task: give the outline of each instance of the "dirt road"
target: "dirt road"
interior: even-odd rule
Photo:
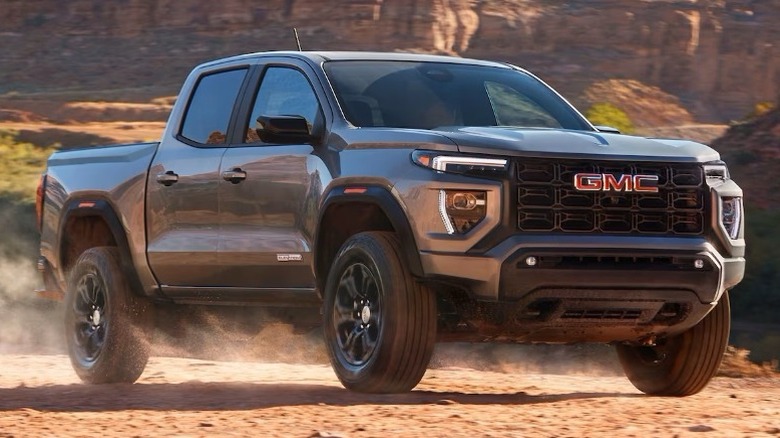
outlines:
[[[303,365],[210,361],[161,357],[154,357],[136,385],[85,386],[79,383],[63,355],[8,355],[0,355],[0,437],[55,436],[279,436],[302,437],[331,436],[643,436],[780,436],[780,378],[716,378],[702,394],[687,398],[657,398],[640,395],[622,376],[604,376],[500,373],[461,368],[431,369],[416,390],[410,394],[385,396],[354,394],[342,389],[328,365],[311,364]]]

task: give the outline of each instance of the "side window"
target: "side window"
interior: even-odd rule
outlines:
[[[247,129],[245,143],[259,142],[260,138],[257,131],[259,127],[256,119],[260,116],[296,115],[304,117],[311,127],[317,118],[320,108],[316,95],[310,84],[304,75],[296,69],[284,67],[269,67],[265,73],[257,93]]]
[[[510,86],[496,82],[487,81],[484,85],[494,113],[497,125],[502,126],[539,127],[560,128],[560,123],[549,113],[543,108],[528,97],[520,93]]]
[[[238,93],[246,75],[248,69],[238,69],[211,74],[201,77],[197,84],[190,100],[181,131],[181,135],[190,140],[203,144],[225,144],[228,125]]]

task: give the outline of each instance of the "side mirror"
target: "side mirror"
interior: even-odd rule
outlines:
[[[607,126],[596,125],[595,128],[600,132],[608,133],[619,134],[621,133],[619,129],[613,127]]]
[[[295,115],[277,115],[271,116],[265,115],[261,115],[256,119],[259,126],[257,132],[263,142],[270,143],[288,143],[309,142],[313,139],[309,125],[307,121],[304,117]]]

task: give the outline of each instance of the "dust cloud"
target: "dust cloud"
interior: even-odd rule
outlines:
[[[176,319],[177,330],[172,335],[170,330],[157,330],[153,343],[153,354],[160,356],[189,357],[201,359],[228,361],[244,361],[278,363],[298,363],[303,364],[324,363],[328,361],[320,328],[306,326],[302,328],[261,308],[246,308],[238,309],[215,306],[173,306],[158,310],[157,320],[165,319],[170,316],[170,312],[180,312]]]
[[[269,310],[258,308],[237,308],[218,306],[193,306],[170,305],[156,307],[157,326],[168,325],[168,330],[157,329],[154,334],[152,356],[197,358],[206,360],[309,364],[327,364],[328,360],[321,329],[313,320],[320,316],[309,314],[299,316],[287,314],[281,316]],[[612,347],[605,345],[576,345],[572,346],[459,343],[438,343],[429,367],[435,369],[462,368],[509,373],[532,373],[594,375],[620,375],[621,371]],[[42,283],[30,260],[7,259],[0,261],[0,354],[61,354],[65,352],[62,303],[39,298],[32,292]],[[305,324],[296,323],[296,317],[304,320]]]
[[[445,343],[437,345],[429,368],[462,368],[513,374],[522,373],[534,373],[564,375],[614,376],[623,375],[613,346],[603,344],[583,344],[571,345],[468,343]]]
[[[40,287],[42,282],[31,260],[5,257],[0,259],[0,353],[64,353],[64,341],[62,337],[62,329],[61,314],[56,303],[36,297],[34,290]]]
[[[211,360],[306,364],[328,364],[328,359],[321,327],[312,326],[302,329],[299,324],[290,323],[288,318],[279,318],[262,309],[247,310],[240,315],[223,308],[192,308],[187,315],[181,315],[181,331],[176,338],[158,331],[153,351],[158,356],[188,357]],[[435,369],[470,369],[506,373],[538,373],[566,375],[619,376],[623,374],[612,346],[600,344],[556,345],[533,345],[474,343],[438,343],[428,368]],[[255,326],[236,321],[235,316],[245,320],[249,314]]]

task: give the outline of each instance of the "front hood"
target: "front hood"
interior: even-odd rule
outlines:
[[[573,158],[601,159],[635,161],[705,162],[719,160],[719,154],[709,146],[686,140],[664,139],[653,139],[624,135],[595,132],[554,129],[502,128],[492,127],[446,127],[433,130],[449,138],[457,145],[460,152],[496,155]]]

